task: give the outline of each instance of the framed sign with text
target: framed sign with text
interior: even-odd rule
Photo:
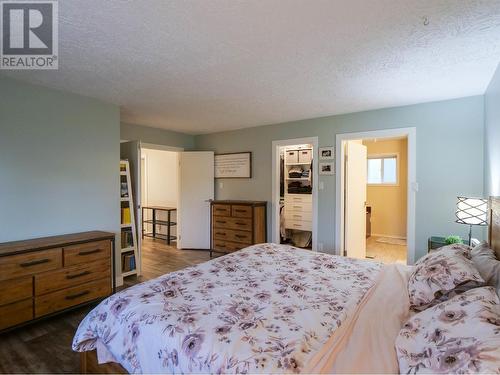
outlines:
[[[251,163],[252,156],[252,152],[241,152],[239,153],[231,153],[219,154],[215,155],[215,178],[251,178],[252,170],[252,161]]]

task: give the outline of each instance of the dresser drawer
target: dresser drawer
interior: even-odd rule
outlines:
[[[35,298],[35,318],[45,315],[89,301],[108,296],[111,292],[110,278],[107,278],[92,282],[54,292],[41,296]]]
[[[33,280],[32,276],[28,276],[24,277],[0,282],[0,305],[3,305],[26,299],[32,297],[33,289]]]
[[[232,208],[232,212],[231,212],[233,217],[247,218],[251,218],[252,216],[252,208],[251,206],[233,205],[230,207]]]
[[[111,266],[110,259],[108,258],[85,264],[74,266],[51,272],[39,274],[35,276],[35,295],[37,296],[58,290],[82,284],[94,280],[106,277],[110,280],[111,274],[110,268]]]
[[[86,263],[101,259],[108,258],[110,257],[110,241],[97,241],[93,242],[64,247],[64,263],[65,267],[77,264]]]
[[[23,254],[1,257],[0,258],[0,280],[5,280],[51,270],[63,267],[62,266],[61,248],[52,249],[27,253]]]
[[[312,231],[312,222],[306,221],[286,220],[285,221],[285,227],[288,229],[295,229],[299,230]]]
[[[307,221],[312,222],[312,212],[303,212],[299,211],[285,210],[285,219],[287,220],[302,221]]]
[[[311,203],[312,205],[312,194],[288,194],[286,195],[285,196],[285,204],[304,203]]]
[[[252,231],[252,220],[247,218],[242,218],[222,217],[218,217],[214,216],[213,219],[214,228],[231,229],[250,231]]]
[[[285,203],[285,208],[286,212],[295,212],[302,213],[307,212],[312,213],[312,205],[311,203],[297,202],[293,202],[291,203]]]
[[[213,207],[213,215],[222,216],[231,216],[231,206],[229,205],[214,204]]]
[[[251,232],[232,230],[226,229],[214,228],[213,237],[218,240],[223,240],[247,244],[252,244],[252,234]]]
[[[213,249],[216,250],[224,252],[233,252],[241,249],[247,246],[247,244],[236,243],[222,240],[214,240],[213,243]]]
[[[28,321],[33,319],[33,301],[32,298],[17,302],[2,306],[0,306],[0,330]]]

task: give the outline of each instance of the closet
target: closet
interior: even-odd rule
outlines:
[[[306,144],[302,145],[285,146],[280,149],[280,192],[281,196],[280,205],[280,231],[281,243],[285,243],[304,248],[311,248],[312,244],[312,194],[313,182],[312,178],[313,150],[312,145]]]

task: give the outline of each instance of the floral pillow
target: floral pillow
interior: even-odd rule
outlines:
[[[473,248],[471,252],[472,261],[478,270],[482,278],[485,280],[486,284],[495,287],[498,295],[500,296],[500,261],[498,261],[494,252],[487,243],[484,242],[479,245]]]
[[[471,260],[471,251],[470,247],[463,245],[451,245],[444,247],[433,253],[429,254],[417,262],[413,271],[409,278],[408,287],[410,303],[411,308],[415,310],[422,310],[446,300],[469,289],[484,285],[484,281]]]
[[[407,321],[397,336],[395,345],[400,369],[400,373],[456,373],[460,374],[471,373],[500,373],[500,302],[493,287],[483,287],[470,290],[451,299],[417,314]]]

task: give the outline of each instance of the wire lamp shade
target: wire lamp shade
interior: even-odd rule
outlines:
[[[484,226],[488,225],[487,218],[488,207],[488,203],[487,199],[477,198],[457,197],[457,206],[455,215],[457,219],[456,223],[471,225],[475,225]]]

